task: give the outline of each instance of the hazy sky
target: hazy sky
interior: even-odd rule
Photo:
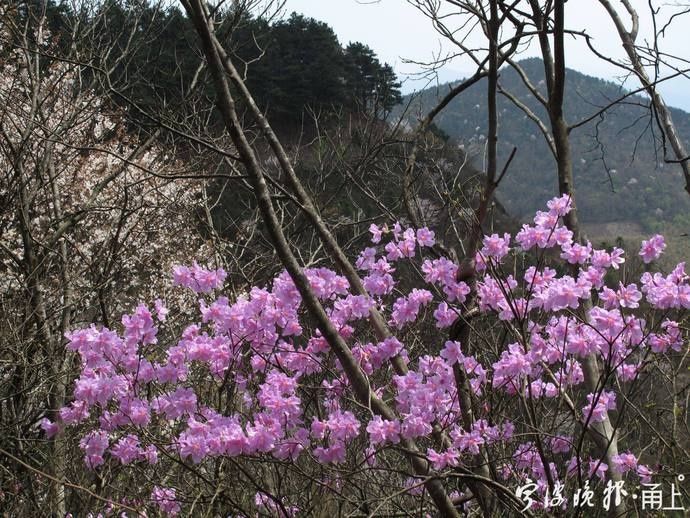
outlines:
[[[408,75],[420,72],[423,67],[404,61],[430,62],[438,55],[446,55],[454,49],[434,29],[430,21],[405,0],[287,0],[286,12],[296,11],[325,22],[333,28],[343,45],[351,41],[360,41],[370,46],[382,60],[392,65],[404,83],[404,92],[425,87],[427,81],[415,80]],[[566,5],[566,24],[568,29],[588,31],[598,49],[607,55],[622,58],[624,53],[615,31],[604,10],[596,0],[570,0]],[[590,75],[611,79],[619,77],[621,72],[611,65],[594,57],[584,43],[570,41],[567,48],[567,66]],[[660,41],[660,47],[665,53],[686,58],[685,68],[690,68],[690,14],[674,22]],[[690,111],[690,79],[680,78],[666,82],[660,87],[668,104]],[[456,59],[443,67],[438,76],[440,82],[454,80],[467,75],[471,70],[471,63]],[[641,24],[638,42],[648,39],[653,32],[647,0],[630,0],[640,14]],[[684,0],[654,0],[654,5],[664,5],[659,19],[663,22],[674,12],[668,4],[689,3]],[[537,56],[538,50],[534,44],[523,52],[522,57]],[[639,86],[633,79],[625,84],[630,90]],[[449,27],[453,22],[449,19]]]

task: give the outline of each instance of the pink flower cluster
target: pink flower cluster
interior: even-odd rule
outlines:
[[[380,444],[384,444],[388,442],[396,444],[400,442],[400,431],[401,429],[399,420],[385,420],[377,415],[369,423],[366,428],[370,438],[370,442],[372,446],[376,446]]]
[[[370,375],[383,366],[385,362],[397,356],[401,357],[406,364],[409,361],[407,353],[402,343],[395,337],[390,337],[375,345],[371,343],[363,345],[355,345],[352,349],[353,356],[358,360],[360,366],[365,373]]]
[[[223,284],[227,274],[222,268],[215,270],[208,270],[201,268],[195,261],[192,266],[188,267],[179,265],[174,267],[173,272],[173,278],[175,285],[177,285],[191,289],[198,293],[209,293],[216,289],[219,289]]]
[[[342,411],[338,409],[331,413],[326,421],[321,421],[315,418],[311,424],[311,434],[314,439],[318,441],[324,441],[327,446],[319,446],[315,448],[313,454],[321,463],[341,463],[345,461],[346,449],[346,443],[351,441],[358,436],[361,425],[359,421],[351,411]]]
[[[421,308],[430,303],[433,299],[432,293],[427,290],[414,288],[408,296],[398,298],[394,303],[390,323],[397,328],[402,328],[406,323],[410,323],[415,321]]]
[[[602,478],[609,467],[597,460],[559,457],[571,451],[573,438],[551,434],[545,441],[554,460],[546,467],[534,443],[513,444],[517,426],[507,417],[495,423],[482,413],[492,410],[487,395],[538,400],[540,406],[556,405],[564,393],[579,394],[583,402],[573,422],[602,423],[617,406],[616,392],[608,384],[595,394],[583,390],[582,358],[595,354],[623,384],[635,379],[645,368],[644,355],[682,350],[684,339],[680,325],[668,314],[659,324],[635,314],[644,302],[660,310],[690,308],[690,281],[681,263],[670,275],[644,273],[639,283],[605,286],[605,277],[625,261],[621,250],[606,251],[572,242],[572,234],[558,222],[570,209],[570,199],[563,197],[549,201],[549,211],[536,214],[533,226],[525,225],[515,238],[521,250],[552,248],[572,266],[564,275],[538,261],[519,279],[502,271],[502,263],[512,251],[510,234],[486,236],[476,265],[485,269],[475,288],[480,311],[497,322],[510,322],[512,337],[495,357],[467,355],[458,341],[430,340],[412,351],[395,336],[376,342],[362,328],[376,306],[396,329],[410,329],[414,325],[433,333],[420,317],[425,307],[432,306],[436,328],[447,328],[461,315],[471,287],[457,280],[459,266],[445,256],[420,259],[425,285],[402,290],[395,297],[394,261],[413,260],[435,241],[430,230],[370,227],[374,246],[364,250],[357,261],[368,295],[352,294],[347,280],[328,268],[305,269],[309,283],[377,395],[390,401],[397,417],[389,419],[352,404],[351,384],[326,340],[305,315],[300,295],[288,273],[277,275],[269,286],[252,288],[232,301],[225,296],[199,301],[199,321],[186,327],[177,340],[159,340],[159,328],[167,329],[167,308],[158,300],[153,314],[143,303],[122,318],[121,332],[93,326],[68,333],[68,348],[81,356],[81,372],[73,387],[73,402],[58,411],[58,421],[41,420],[40,426],[50,438],[67,426],[82,425],[81,447],[87,467],[94,470],[105,464],[146,467],[160,462],[160,452],[197,465],[213,458],[247,456],[297,460],[312,455],[320,464],[344,463],[355,456],[348,454],[363,436],[367,445],[367,462],[375,463],[380,451],[397,446],[403,438],[426,441],[426,456],[434,470],[452,469],[486,448],[501,447],[510,452],[503,474],[519,479],[536,478],[545,489],[547,470],[554,480],[570,476],[581,464]],[[196,265],[173,269],[174,283],[207,294],[223,286],[224,270],[205,270]],[[467,377],[476,405],[472,425],[465,428],[457,383],[458,372]],[[150,499],[160,511],[171,516],[182,512],[174,489],[155,487]],[[651,474],[629,453],[617,456],[611,469],[648,478]],[[264,494],[257,494],[256,506],[268,512],[293,508]],[[400,358],[409,370],[396,376],[387,366],[392,358]],[[204,396],[221,386],[235,396],[221,395],[217,401]],[[439,447],[433,427],[447,434],[446,446]],[[663,250],[657,238],[648,248]],[[578,314],[586,300],[592,308]]]
[[[608,410],[616,410],[616,396],[615,392],[605,391],[599,394],[588,394],[587,397],[588,405],[582,409],[584,419],[590,422],[602,422],[607,418]]]
[[[536,246],[540,248],[552,247],[556,245],[567,248],[573,245],[572,237],[572,232],[564,226],[558,224],[559,218],[569,213],[572,208],[570,197],[566,195],[556,198],[548,202],[549,212],[544,212],[538,211],[534,219],[534,226],[527,225],[525,224],[515,237],[516,240],[523,250],[527,251]]]
[[[160,511],[168,516],[175,516],[179,515],[181,511],[181,507],[176,498],[176,490],[173,488],[163,488],[155,486],[151,494],[151,500]]]
[[[651,305],[659,309],[690,309],[690,279],[688,275],[685,271],[685,263],[680,263],[668,276],[664,276],[660,273],[654,273],[646,272],[641,276],[642,291]]]

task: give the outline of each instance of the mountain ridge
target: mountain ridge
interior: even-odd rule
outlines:
[[[626,233],[640,233],[690,227],[690,198],[683,189],[682,176],[679,165],[664,163],[659,131],[650,122],[648,100],[640,94],[630,94],[620,103],[571,132],[571,144],[577,201],[583,223],[591,228],[616,223],[628,226]],[[543,207],[546,200],[557,193],[556,163],[535,123],[501,94],[498,100],[499,132],[499,164],[504,164],[514,146],[518,149],[508,172],[498,190],[498,196],[512,215],[523,219]],[[467,151],[477,165],[481,163],[486,131],[486,84],[483,80],[471,87],[448,105],[435,120],[435,124]],[[565,115],[570,124],[587,119],[603,107],[630,93],[614,83],[581,73],[572,69],[566,69]],[[503,67],[500,71],[499,83],[544,120],[548,121],[544,107],[528,92],[514,69]],[[412,112],[426,113],[454,82],[419,92],[412,100]],[[545,94],[544,68],[541,59],[529,58],[518,62],[537,89]],[[672,107],[671,111],[678,131],[686,145],[690,145],[690,114]]]

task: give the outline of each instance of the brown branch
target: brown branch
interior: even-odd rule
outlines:
[[[90,496],[100,501],[119,508],[134,512],[138,516],[141,510],[129,506],[100,496],[87,488],[53,476],[39,469],[34,467],[11,454],[0,447],[0,453],[29,470],[40,476],[50,480],[54,482],[86,493]]]
[[[209,68],[218,91],[217,103],[227,130],[231,137],[249,174],[261,214],[279,258],[289,274],[301,296],[307,309],[317,322],[317,326],[340,362],[358,400],[377,414],[387,419],[395,419],[395,413],[386,403],[373,394],[367,377],[361,370],[351,351],[330,320],[321,303],[316,296],[305,274],[286,239],[272,203],[264,175],[256,156],[243,131],[235,109],[235,103],[225,74],[230,63],[223,61],[213,37],[213,29],[204,3],[200,0],[182,0],[183,5],[193,23],[202,42],[202,46]],[[438,509],[446,516],[458,516],[457,512],[439,480],[432,478],[425,485]],[[408,458],[417,474],[425,476],[429,473],[429,465],[427,461],[412,453]],[[418,450],[412,440],[403,440],[403,446],[414,452]]]

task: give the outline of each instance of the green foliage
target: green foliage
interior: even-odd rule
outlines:
[[[274,122],[300,123],[308,110],[322,115],[343,112],[373,114],[382,118],[401,100],[400,85],[391,66],[379,61],[372,49],[360,43],[351,43],[343,49],[332,28],[322,22],[294,13],[288,18],[270,23],[231,6],[218,18],[223,21],[217,31],[223,44],[233,57],[255,99]],[[215,99],[212,83],[203,68],[196,32],[187,17],[175,6],[164,6],[147,1],[105,0],[88,11],[76,9],[61,1],[48,2],[49,20],[52,33],[67,47],[74,44],[98,70],[109,70],[109,85],[103,89],[115,88],[121,95],[114,100],[141,122],[148,121],[142,111],[154,115],[162,113],[181,118],[199,113],[188,113],[190,97]],[[70,27],[77,23],[94,28],[83,41],[72,41]],[[92,78],[95,70],[85,66],[83,74]],[[142,110],[130,110],[133,102]],[[21,8],[15,16],[22,20]]]
[[[247,64],[247,84],[262,108],[266,109],[272,117],[281,120],[299,120],[308,108],[317,112],[333,112],[343,109],[352,112],[365,112],[383,115],[401,101],[400,86],[390,65],[380,63],[373,50],[361,43],[350,43],[347,47],[342,48],[333,30],[325,23],[294,13],[287,19],[277,22],[270,26],[260,19],[249,20],[243,28],[233,32],[232,47],[237,57]]]
[[[196,33],[184,14],[173,6],[161,12],[158,6],[144,2],[135,8],[118,0],[107,0],[94,17],[97,23],[94,33],[101,35],[99,43],[102,48],[112,47],[105,62],[99,64],[109,69],[118,80],[120,90],[128,97],[149,113],[159,113],[164,106],[168,112],[182,109],[187,92],[199,62],[195,48]]]
[[[269,27],[257,20],[249,26],[255,27],[254,33],[260,33],[258,45],[253,49],[244,48],[255,54],[243,58],[259,59],[248,66],[248,86],[261,105],[265,106],[271,115],[283,118],[300,117],[307,107],[318,109],[342,103],[345,96],[345,86],[343,78],[344,62],[343,52],[333,30],[324,23],[293,13],[289,19],[276,22]]]
[[[399,90],[400,86],[392,69],[388,64],[381,65],[372,49],[360,42],[351,43],[344,49],[345,63],[345,82],[348,98],[348,104],[352,110],[361,110],[376,113],[380,111],[387,113],[397,104],[403,101]]]

